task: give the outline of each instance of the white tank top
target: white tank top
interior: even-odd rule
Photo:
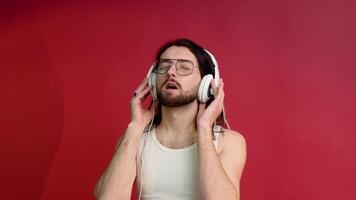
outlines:
[[[198,160],[197,143],[194,144],[186,148],[180,149],[171,149],[164,146],[158,141],[155,133],[155,129],[152,129],[151,132],[147,132],[142,136],[137,157],[137,191],[140,192],[140,185],[142,182],[142,189],[141,200],[194,200],[199,199],[198,176]],[[217,147],[218,134],[214,133],[215,137],[214,143],[216,149]],[[142,175],[141,174],[141,158],[143,162]],[[141,157],[141,152],[143,152],[143,156]]]

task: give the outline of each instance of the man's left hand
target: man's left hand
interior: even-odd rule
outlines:
[[[196,121],[197,123],[198,128],[201,127],[207,128],[211,128],[214,122],[218,117],[222,111],[223,109],[224,92],[223,89],[224,84],[221,78],[219,81],[219,83],[217,87],[214,78],[211,83],[214,93],[214,100],[210,103],[208,107],[206,107],[206,103],[199,103],[199,107]]]

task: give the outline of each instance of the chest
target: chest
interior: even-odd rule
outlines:
[[[191,139],[173,139],[165,139],[157,138],[159,142],[159,143],[168,148],[173,149],[183,149],[193,145],[195,141],[194,141]]]
[[[144,154],[144,164],[142,168],[142,179],[138,180],[142,183],[143,189],[143,197],[150,197],[153,199],[174,199],[173,196],[176,195],[177,199],[197,199],[198,191],[198,157],[197,148],[196,144],[185,149],[175,150],[159,146],[153,142],[146,147]]]
[[[157,136],[155,136],[159,144],[170,149],[183,149],[191,146],[198,142],[198,138],[196,137],[194,137],[182,139],[169,138],[155,135]],[[214,141],[212,138],[212,145],[214,145],[214,147],[218,155],[223,151],[223,138],[219,136],[221,135],[216,135]]]

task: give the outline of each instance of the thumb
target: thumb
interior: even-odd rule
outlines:
[[[198,115],[204,111],[206,106],[206,104],[204,103],[199,103]]]

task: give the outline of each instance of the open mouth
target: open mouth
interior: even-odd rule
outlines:
[[[175,83],[169,82],[170,83],[166,83],[165,88],[165,89],[169,90],[173,90],[178,89],[178,87]]]

